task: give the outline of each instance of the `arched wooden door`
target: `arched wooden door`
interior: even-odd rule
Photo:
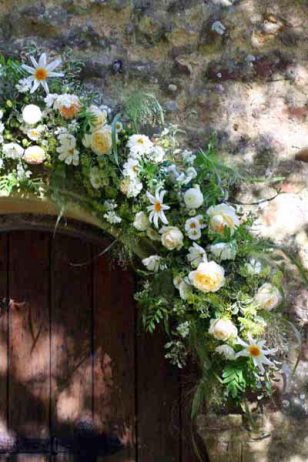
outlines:
[[[149,338],[139,332],[133,298],[134,282],[132,273],[113,264],[106,255],[97,257],[107,243],[96,246],[76,238],[33,231],[16,231],[0,234],[0,295],[1,299],[0,336],[0,461],[36,462],[49,461],[168,462],[191,462],[195,460],[189,447],[189,439],[182,421],[181,396],[183,392],[177,371],[168,365],[163,356],[163,340],[159,336]]]

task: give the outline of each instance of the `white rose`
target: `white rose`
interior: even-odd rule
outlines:
[[[161,239],[162,245],[168,249],[168,250],[181,249],[183,245],[183,241],[184,237],[182,232],[181,232],[179,228],[171,226],[166,226],[168,227],[163,227],[160,231],[161,235],[162,233]]]
[[[183,300],[187,300],[189,296],[191,293],[191,286],[180,276],[176,276],[173,281],[174,285],[179,292],[180,296]]]
[[[195,271],[189,272],[189,279],[193,286],[197,289],[205,293],[218,291],[225,283],[224,268],[213,261],[209,262],[201,262]]]
[[[152,150],[149,155],[149,157],[153,162],[158,164],[159,163],[163,162],[165,157],[165,153],[164,149],[160,146],[154,146]]]
[[[150,225],[148,217],[143,211],[136,213],[133,225],[138,231],[146,231],[149,227]]]
[[[268,310],[269,311],[278,306],[282,300],[282,296],[278,288],[269,283],[264,283],[258,290],[256,295],[255,296],[255,303],[262,309]]]
[[[11,143],[3,144],[3,148],[2,148],[4,156],[8,158],[14,159],[18,159],[22,157],[24,152],[24,149],[18,144],[13,142]]]
[[[225,341],[232,337],[237,337],[238,332],[236,327],[231,320],[225,319],[212,319],[210,322],[210,326],[208,332],[212,335],[218,340]]]
[[[25,123],[29,125],[34,125],[38,123],[42,118],[42,114],[41,110],[37,105],[31,104],[25,106],[22,112],[22,117]]]
[[[221,260],[234,260],[236,255],[236,248],[235,244],[231,242],[232,243],[220,243],[214,244],[209,246],[210,252],[217,258]]]
[[[229,228],[233,232],[235,228],[239,225],[239,219],[237,216],[234,208],[226,204],[218,204],[220,205],[210,207],[207,211],[207,213],[210,217],[210,229],[217,233],[223,234],[225,227]]]
[[[215,348],[215,352],[225,357],[225,359],[229,360],[233,360],[236,359],[236,354],[232,347],[228,345],[221,345]]]
[[[34,165],[43,163],[46,158],[46,154],[44,149],[38,145],[34,145],[27,148],[24,153],[23,158],[23,159],[26,163]]]
[[[203,203],[203,195],[198,185],[195,186],[187,190],[184,195],[184,201],[187,208],[192,209],[196,209],[200,207]]]
[[[162,258],[160,256],[156,255],[153,255],[149,257],[142,260],[143,265],[150,271],[156,272],[160,269],[161,265]]]

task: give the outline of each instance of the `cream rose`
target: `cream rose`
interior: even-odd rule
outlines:
[[[135,217],[133,224],[134,227],[139,231],[145,231],[149,228],[150,224],[148,217],[145,213],[141,211],[136,214]]]
[[[111,151],[112,145],[112,130],[111,126],[107,125],[106,125],[94,131],[90,136],[90,146],[93,152],[98,155],[103,155],[107,154]]]
[[[269,283],[264,283],[258,290],[256,295],[255,296],[255,303],[262,309],[268,310],[269,311],[273,309],[279,305],[282,300],[282,297],[280,292],[278,288]]]
[[[237,216],[234,208],[226,204],[218,204],[220,205],[210,207],[207,212],[210,218],[210,226],[209,224],[211,230],[217,233],[223,234],[225,228],[229,228],[233,232],[235,228],[239,225],[239,219]]]
[[[184,195],[184,201],[187,208],[192,209],[196,209],[200,207],[203,203],[204,198],[199,186],[197,185],[187,190]]]
[[[31,146],[26,149],[23,156],[23,160],[29,164],[39,164],[43,163],[46,158],[46,154],[44,149],[37,145],[33,145],[35,146]]]
[[[212,335],[218,340],[225,341],[231,338],[232,337],[237,337],[238,332],[236,327],[231,320],[225,319],[212,319],[210,322],[210,326],[208,332]]]
[[[189,279],[193,286],[197,289],[205,293],[218,291],[225,283],[224,268],[213,261],[209,262],[201,262],[195,271],[189,272]]]
[[[89,111],[93,118],[91,121],[92,126],[96,127],[97,128],[104,126],[107,122],[107,112],[105,111],[103,111],[98,107],[94,105],[92,105],[89,107]]]
[[[183,245],[183,241],[184,237],[182,232],[181,232],[179,228],[171,226],[166,226],[168,227],[163,227],[160,231],[161,235],[162,233],[161,239],[162,245],[168,249],[168,250],[181,249]]]
[[[231,346],[224,344],[226,345],[221,345],[215,348],[215,352],[225,357],[225,359],[230,360],[235,360],[236,358],[236,354],[234,350]]]
[[[22,117],[25,123],[29,125],[34,125],[39,122],[42,118],[42,114],[41,110],[38,105],[30,104],[25,106],[22,112]]]

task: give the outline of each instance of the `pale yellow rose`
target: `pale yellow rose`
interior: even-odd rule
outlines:
[[[235,228],[239,225],[239,219],[233,207],[226,204],[218,204],[220,205],[210,207],[207,211],[207,213],[210,217],[210,221],[209,225],[211,230],[217,233],[223,234],[225,228],[229,228],[233,232]]]
[[[90,145],[93,152],[98,155],[103,155],[107,154],[111,151],[112,145],[112,130],[111,126],[107,125],[106,125],[94,131],[91,135],[91,140]]]
[[[35,146],[31,146],[26,149],[23,156],[23,160],[29,164],[39,164],[43,163],[46,158],[46,154],[44,149],[37,145],[33,145]]]
[[[160,232],[161,232],[162,236],[161,239],[162,245],[168,249],[168,250],[181,249],[183,245],[183,241],[184,237],[182,232],[181,232],[179,228],[171,226],[167,226],[162,228]]]
[[[193,286],[197,289],[205,293],[218,291],[225,283],[224,268],[213,261],[209,262],[201,262],[195,271],[189,272],[189,279]]]

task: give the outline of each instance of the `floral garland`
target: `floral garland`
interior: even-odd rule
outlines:
[[[92,212],[123,244],[129,254],[137,242],[145,244],[142,264],[138,270],[140,285],[136,298],[141,306],[144,327],[152,333],[161,323],[167,331],[166,358],[179,367],[184,367],[193,352],[199,359],[201,375],[194,402],[195,411],[205,398],[218,407],[233,402],[239,407],[247,396],[262,398],[270,395],[272,378],[279,364],[275,352],[275,338],[270,331],[281,317],[276,309],[282,303],[281,272],[269,263],[268,252],[263,243],[251,234],[252,219],[228,201],[228,194],[236,182],[233,170],[218,163],[212,155],[213,145],[209,145],[207,152],[181,149],[176,127],[170,126],[150,137],[137,131],[138,117],[144,127],[159,119],[159,106],[149,94],[141,110],[136,107],[114,117],[108,107],[102,105],[101,96],[85,90],[75,79],[72,64],[56,59],[50,62],[44,52],[38,60],[26,54],[23,63],[10,59],[1,59],[0,164],[0,194],[31,194],[50,197],[63,211],[68,202],[76,202]],[[150,111],[151,100],[155,107]]]

